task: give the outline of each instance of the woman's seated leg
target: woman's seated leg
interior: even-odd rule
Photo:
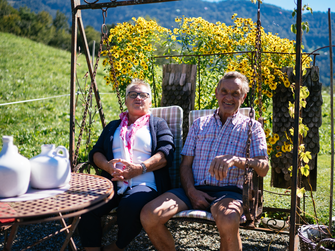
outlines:
[[[124,195],[120,201],[117,212],[117,221],[119,230],[118,233],[118,237],[116,243],[117,247],[121,249],[125,248],[140,232],[142,228],[140,217],[140,213],[144,205],[158,196],[158,192],[148,186],[139,185],[127,190]]]
[[[96,248],[101,246],[102,233],[101,220],[102,216],[107,214],[114,208],[118,205],[120,198],[115,192],[114,197],[106,204],[85,214],[82,215],[78,225],[78,229],[81,240],[82,246],[87,250],[91,250],[86,248]]]

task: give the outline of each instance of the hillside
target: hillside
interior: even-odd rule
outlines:
[[[30,158],[40,152],[40,146],[43,144],[69,145],[69,118],[70,110],[69,106],[70,102],[69,96],[70,90],[70,70],[71,56],[69,52],[58,49],[20,37],[10,34],[0,32],[0,83],[2,88],[0,90],[0,127],[1,137],[4,135],[12,135],[14,138],[14,144],[18,145],[20,154]],[[103,76],[99,69],[97,79],[105,112],[106,120],[110,120],[115,117],[118,112],[117,103],[111,93],[110,87],[103,84]],[[86,71],[84,65],[86,64],[84,56],[79,56],[78,61],[78,83],[83,87],[84,81],[83,77]],[[81,116],[80,108],[81,104],[80,97],[78,97],[78,113],[76,117],[79,124],[81,121]],[[99,134],[101,130],[101,126],[97,118],[96,129],[95,133]]]
[[[248,18],[252,18],[255,22],[257,18],[257,5],[250,2],[250,0],[225,0],[218,2],[205,2],[201,0],[183,0],[175,2],[148,4],[120,7],[108,10],[107,23],[111,24],[128,21],[133,17],[144,16],[148,16],[157,20],[163,27],[172,28],[175,24],[174,19],[181,16],[192,17],[202,17],[206,20],[213,22],[221,21],[229,25],[232,23],[231,17],[233,13],[237,13],[239,17]],[[276,6],[263,3],[261,6],[261,17],[262,25],[266,32],[278,33],[279,36],[283,38],[295,39],[295,35],[290,31],[290,27],[294,20],[291,15],[291,11],[284,10]],[[328,45],[328,20],[327,13],[318,12],[314,12],[313,15],[309,14],[303,15],[303,21],[308,21],[310,26],[310,32],[303,35],[303,42],[306,52],[310,52],[318,48]],[[65,14],[71,22],[71,8],[70,1],[56,0],[37,0],[33,1],[25,0],[13,0],[8,2],[14,7],[18,8],[22,6],[26,6],[36,12],[43,10],[50,12],[53,16],[58,9]],[[317,65],[319,65],[321,73],[321,82],[329,86],[329,62],[328,49],[323,49],[317,57]],[[101,10],[85,10],[82,12],[84,25],[90,25],[100,32],[102,20]],[[335,16],[333,13],[332,20],[332,33],[335,34]]]

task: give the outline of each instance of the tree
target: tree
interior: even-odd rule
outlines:
[[[62,29],[67,31],[69,30],[69,26],[68,19],[65,14],[57,10],[56,16],[53,21],[53,25],[56,29],[56,31],[58,31]]]

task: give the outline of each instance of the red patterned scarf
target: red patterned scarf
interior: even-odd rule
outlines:
[[[120,114],[121,124],[120,134],[121,142],[121,149],[124,154],[124,158],[128,161],[133,162],[133,152],[134,140],[136,132],[148,123],[150,116],[150,114],[143,115],[134,122],[130,131],[128,131],[129,115],[128,111],[127,111]],[[131,183],[131,179],[128,183],[128,181],[124,181],[124,183],[122,187],[118,190],[118,194],[123,194],[129,185],[132,186]]]

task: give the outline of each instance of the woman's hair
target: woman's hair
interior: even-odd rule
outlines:
[[[226,79],[234,79],[236,78],[241,80],[242,84],[242,93],[245,94],[249,92],[249,82],[246,76],[236,71],[232,71],[224,74],[224,75],[220,80],[217,86],[217,88],[219,88],[222,82]]]
[[[146,87],[150,96],[150,100],[152,99],[151,90],[151,88],[149,84],[143,80],[142,79],[134,78],[134,80],[133,78],[131,82],[126,88],[126,96],[127,96],[129,91],[133,86],[142,85]]]

